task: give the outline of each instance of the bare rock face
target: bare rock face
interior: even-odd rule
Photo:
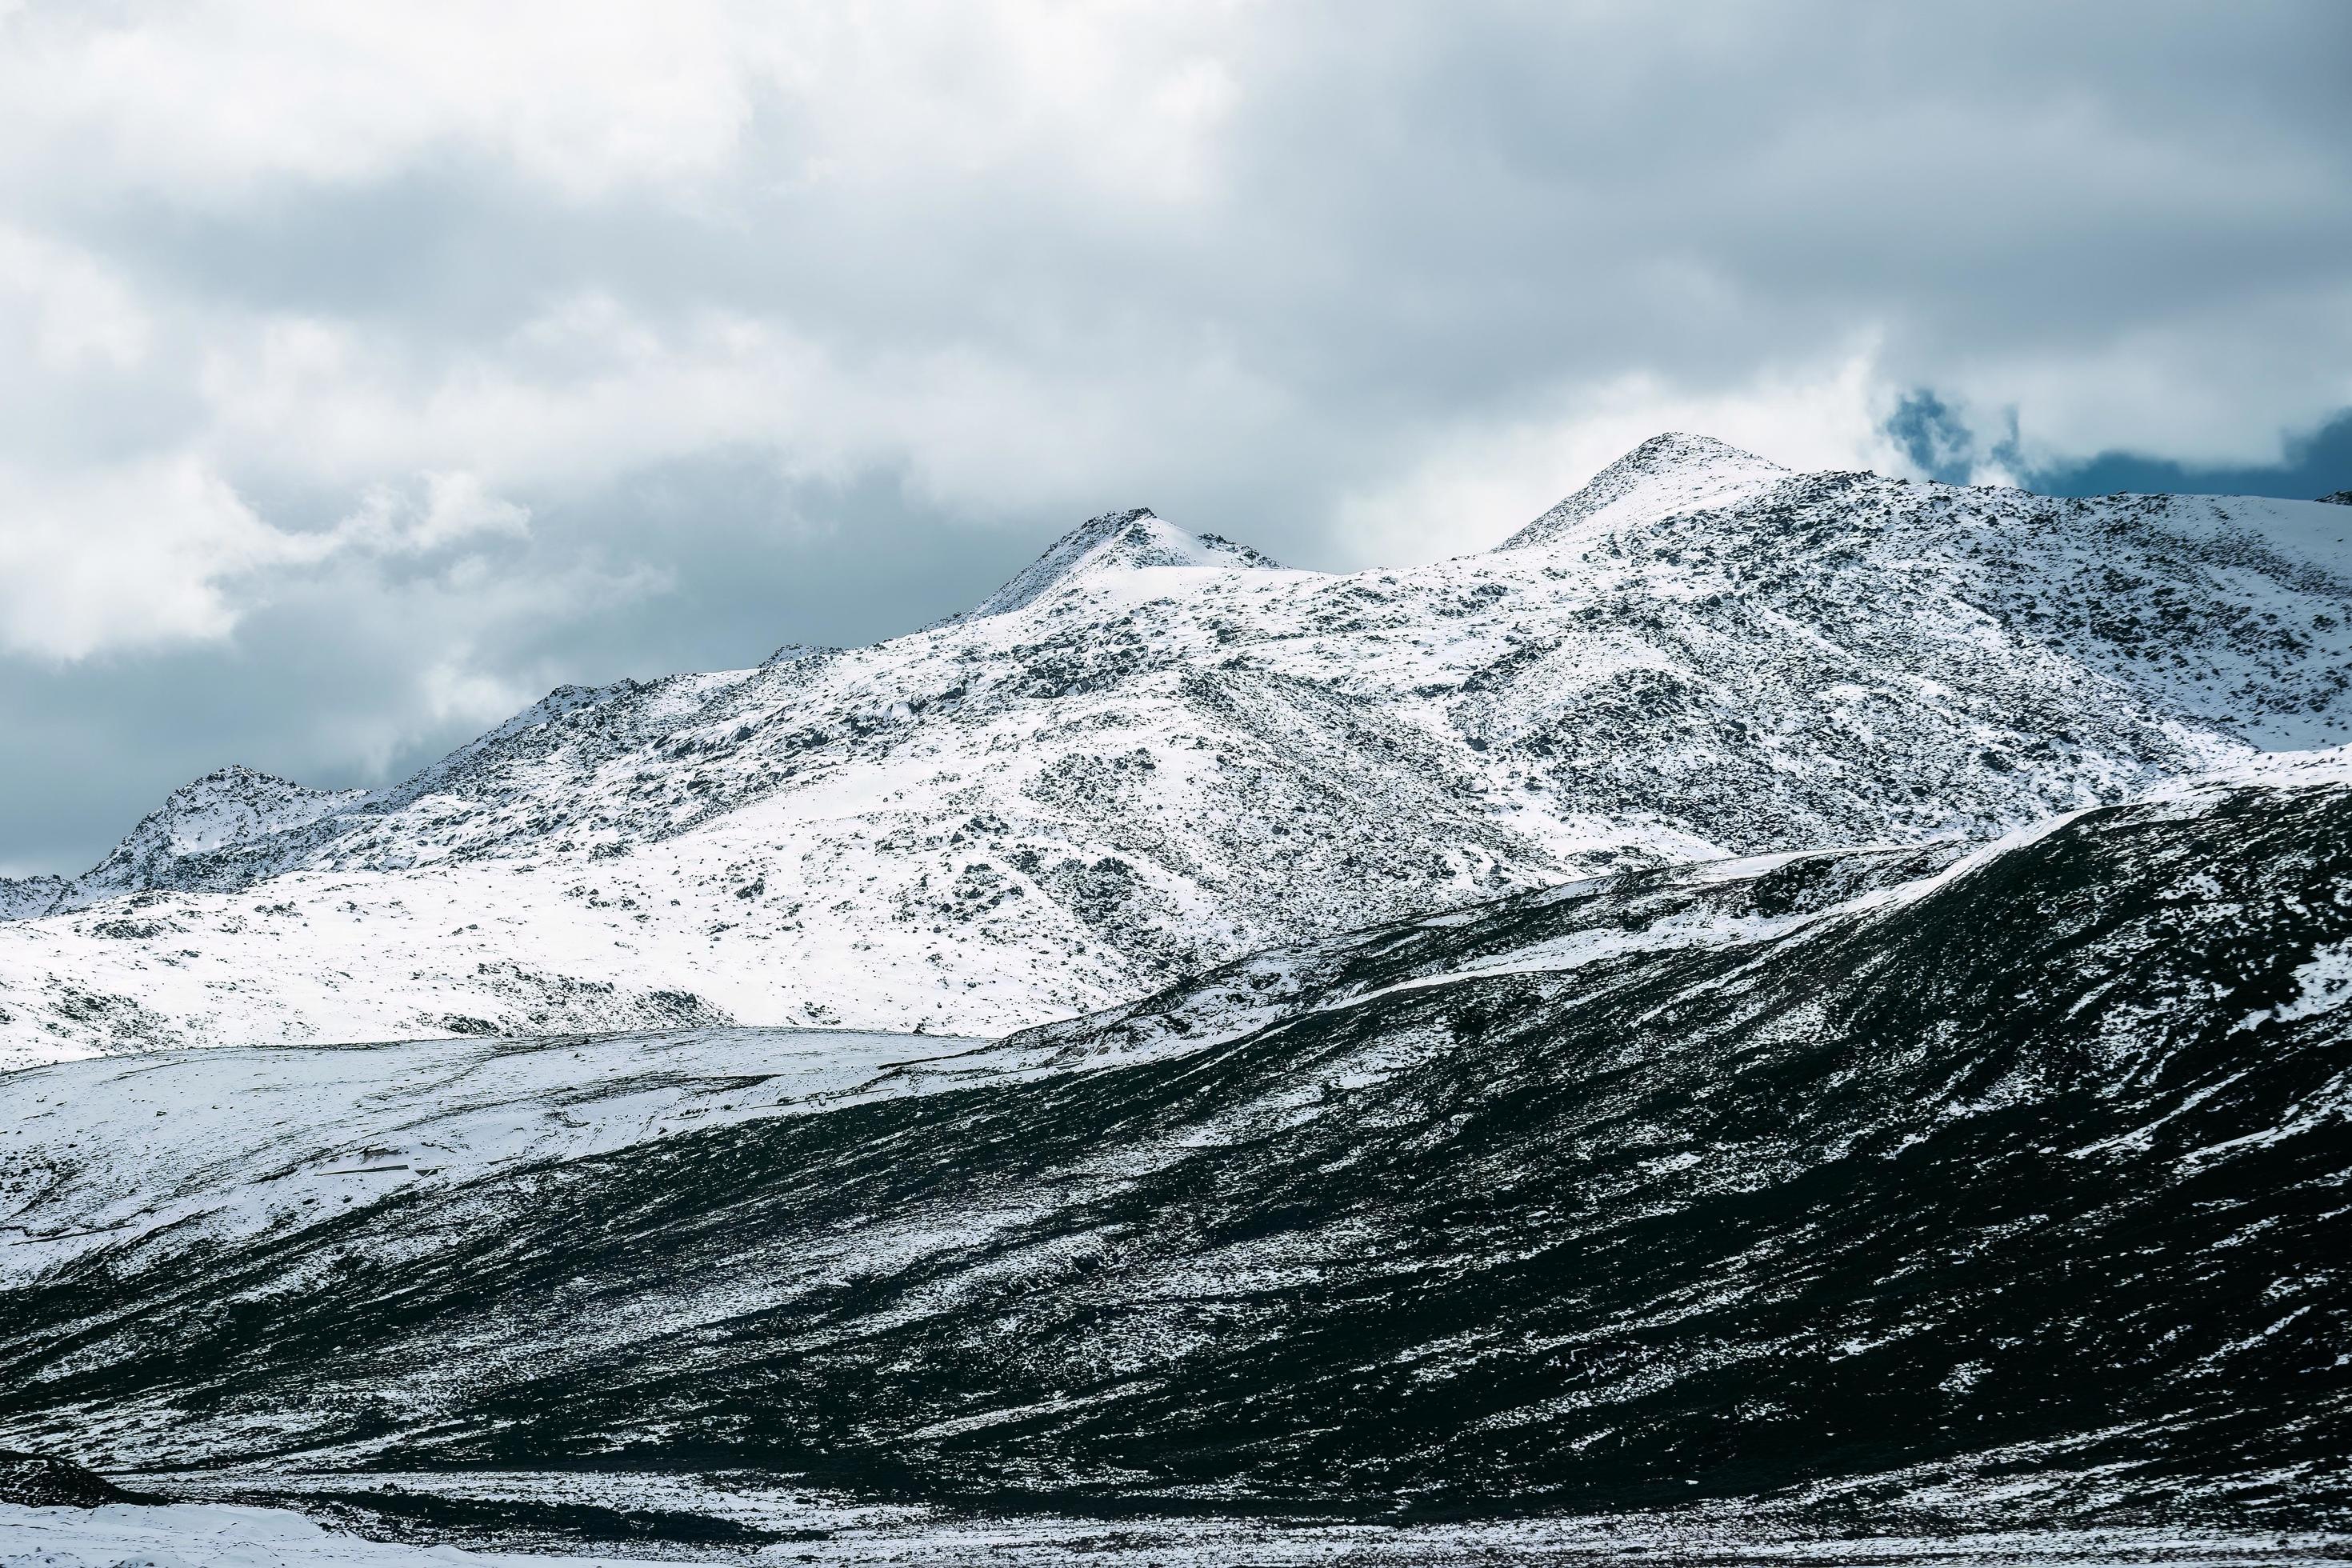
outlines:
[[[2342,489],[2316,498],[2320,502],[2335,504],[2352,505],[2352,489]]]

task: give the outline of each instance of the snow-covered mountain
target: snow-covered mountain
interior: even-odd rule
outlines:
[[[1239,954],[1629,866],[1849,844],[1982,837],[2274,749],[2320,746],[2352,735],[2352,513],[2319,503],[2156,495],[2063,500],[1841,473],[1797,474],[1698,437],[1648,441],[1496,550],[1423,566],[1336,575],[1282,569],[1257,552],[1129,510],[1087,522],[970,614],[870,648],[786,648],[757,668],[559,691],[398,785],[362,794],[317,792],[233,769],[181,790],[96,869],[49,894],[13,892],[0,935],[0,1063],[141,1047],[740,1024],[850,1026],[987,1035],[1123,1001]]]
[[[1022,610],[1058,588],[1101,574],[1152,567],[1279,567],[1261,552],[1213,534],[1190,534],[1166,522],[1146,507],[1095,518],[1055,542],[1038,560],[972,609],[943,625]]]
[[[205,868],[219,858],[225,868],[211,876],[222,885],[243,886],[245,881],[227,869],[244,846],[272,841],[362,802],[365,791],[321,791],[234,764],[173,791],[161,808],[143,818],[104,860],[73,883],[66,900],[79,905],[148,888],[207,886]]]
[[[182,1052],[61,1064],[1,1077],[0,1443],[111,1468],[206,1469],[141,1487],[228,1486],[386,1525],[557,1521],[583,1470],[661,1479],[677,1507],[742,1519],[739,1497],[836,1489],[864,1500],[1138,1516],[1181,1509],[1378,1520],[1715,1506],[1868,1531],[2162,1525],[2339,1531],[2352,1516],[2347,1051],[2352,1053],[2352,749],[2052,820],[1997,842],[1805,853],[1624,872],[1248,957],[1112,1013],[981,1043],[781,1030]],[[456,1475],[506,1487],[507,1511],[431,1505]],[[1687,1561],[1886,1561],[1722,1552]],[[2001,1561],[2137,1561],[2022,1549]]]
[[[49,912],[58,903],[68,884],[64,878],[52,875],[37,875],[25,878],[0,877],[0,921],[29,919]]]

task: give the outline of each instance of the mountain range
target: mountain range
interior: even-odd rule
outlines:
[[[1974,841],[2261,756],[2352,739],[2352,529],[2340,507],[2238,497],[2060,498],[1842,473],[1796,473],[1702,437],[1651,439],[1494,550],[1415,567],[1333,574],[1284,569],[1260,552],[1132,510],[1093,519],[968,614],[867,648],[786,647],[753,668],[559,690],[406,780],[377,790],[320,791],[235,766],[183,786],[86,874],[0,883],[0,1064],[132,1048],[756,1024],[992,1035],[1122,1003],[1243,954],[1615,870],[1832,846]]]
[[[232,766],[178,789],[88,873],[0,884],[0,1533],[114,1563],[202,1530],[254,1563],[382,1559],[277,1509],[394,1542],[836,1561],[1622,1561],[2231,1563],[2342,1559],[2352,1513],[2352,510],[2238,497],[2063,498],[1784,468],[1700,437],[1652,439],[1491,551],[1412,568],[1320,574],[1134,508],[1092,519],[969,612],[869,648],[784,647],[753,668],[560,690],[396,785],[328,792]]]

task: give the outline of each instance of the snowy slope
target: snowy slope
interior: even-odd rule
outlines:
[[[2225,1532],[2173,1527],[1904,1536],[1883,1530],[1805,1528],[1783,1512],[1738,1508],[1402,1525],[1208,1515],[1107,1523],[1097,1517],[997,1514],[869,1500],[719,1477],[462,1472],[325,1479],[286,1499],[334,1521],[328,1529],[287,1508],[198,1502],[89,1510],[0,1508],[0,1536],[24,1563],[47,1568],[611,1568],[650,1562],[781,1561],[856,1568],[882,1562],[911,1568],[1066,1568],[1075,1559],[1096,1568],[1547,1568],[1621,1562],[1630,1553],[1676,1563],[1776,1564],[1785,1568],[2271,1568],[2289,1563],[2339,1564],[2352,1558],[2352,1540],[2338,1532]],[[181,1489],[250,1490],[249,1478],[174,1478]]]
[[[1499,548],[1505,551],[1543,546],[1595,527],[1626,528],[1689,513],[1720,510],[1762,494],[1790,477],[1790,470],[1711,437],[1668,432],[1651,439],[1597,474],[1586,486],[1506,540]]]
[[[367,1500],[371,1471],[625,1472],[1018,1510],[1251,1509],[1395,1519],[1494,1510],[1618,1510],[1759,1498],[1791,1519],[1885,1526],[2340,1528],[2352,1513],[2342,1442],[2352,1415],[2347,1180],[2352,1180],[2352,754],[2343,752],[2040,823],[1994,844],[1809,853],[1622,873],[1244,959],[1130,1007],[991,1043],[722,1030],[583,1040],[197,1051],[64,1063],[0,1079],[0,1442],[112,1468],[218,1467]]]
[[[44,916],[0,924],[0,1063],[143,1047],[756,1024],[992,1033],[1124,1001],[1238,954],[1629,866],[1822,847],[1980,837],[2272,749],[2324,745],[2352,734],[2352,512],[2316,503],[2128,495],[2084,501],[1836,474],[1794,474],[1700,437],[1648,442],[1497,551],[1413,568],[1332,575],[1280,569],[1256,552],[1131,510],[1089,521],[969,616],[866,649],[786,648],[758,668],[560,691],[405,782],[354,799],[234,772],[189,786]]]
[[[0,921],[33,918],[51,911],[68,888],[65,879],[51,874],[22,878],[0,877]]]
[[[1055,542],[1040,559],[956,621],[1006,614],[1024,608],[1055,589],[1086,577],[1146,567],[1278,567],[1275,562],[1255,550],[1213,534],[1192,534],[1171,526],[1146,507],[1095,518]]]

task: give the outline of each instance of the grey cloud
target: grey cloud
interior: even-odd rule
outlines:
[[[485,556],[501,583],[553,584],[543,603],[483,615],[495,591],[452,591],[440,582],[447,556],[354,581],[331,574],[283,586],[281,598],[251,613],[226,644],[54,665],[0,657],[0,798],[9,803],[0,871],[87,868],[172,786],[232,761],[330,787],[383,782],[426,763],[554,685],[752,665],[785,642],[843,645],[876,640],[951,613],[1027,563],[1034,542],[1018,531],[974,528],[912,498],[892,475],[865,475],[847,487],[791,483],[758,458],[739,453],[640,473],[547,521],[548,542],[499,542]],[[472,671],[511,680],[513,701],[492,712],[434,712],[420,681],[434,659],[454,654]]]
[[[972,601],[1089,511],[1140,502],[1312,566],[1492,543],[1570,480],[1538,463],[1455,505],[1432,467],[1577,441],[1591,421],[1761,399],[1863,356],[1867,384],[1822,447],[1904,460],[1884,421],[1931,388],[1986,458],[2014,412],[2017,461],[2081,468],[2116,450],[2256,468],[2352,404],[2351,10],[2306,5],[1604,7],[1362,4],[1135,13],[1115,59],[1076,68],[1137,81],[1132,102],[1067,82],[1066,110],[986,74],[1008,57],[913,58],[924,26],[709,86],[748,105],[730,152],[661,177],[565,182],[467,121],[336,174],[266,165],[205,183],[88,128],[0,163],[11,221],[119,277],[149,321],[138,363],[0,371],[0,466],[83,470],[182,450],[208,461],[273,529],[328,534],[375,488],[458,467],[531,514],[528,536],[397,559],[345,554],[253,579],[228,641],[0,667],[0,865],[74,869],[176,782],[233,759],[335,784],[407,766],[479,727],[446,703],[450,661],[483,693],[751,660],[784,640],[856,641],[900,631]],[[283,403],[230,397],[300,359],[307,331],[332,346]],[[1371,541],[1347,531],[1359,502],[1388,494],[1408,531]],[[782,366],[769,381],[725,356],[739,328]],[[1197,124],[1153,106],[1164,83],[1204,94]],[[536,327],[585,300],[610,316],[573,335]]]

